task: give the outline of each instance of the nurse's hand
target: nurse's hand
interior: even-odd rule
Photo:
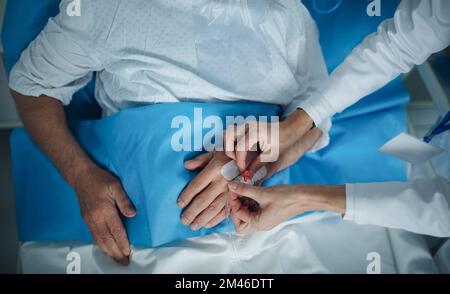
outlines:
[[[125,192],[118,178],[107,171],[97,166],[93,166],[82,175],[77,181],[75,188],[80,205],[82,215],[86,223],[89,228],[96,243],[103,251],[117,262],[123,265],[128,265],[131,251],[126,231],[119,216],[119,212],[126,217],[134,217],[136,213],[135,209]]]
[[[224,133],[224,143],[226,155],[230,158],[236,160],[238,166],[241,172],[247,169],[254,173],[265,164],[276,162],[281,157],[292,150],[302,137],[310,131],[314,126],[313,122],[307,113],[302,110],[297,110],[286,119],[278,123],[273,124],[264,122],[249,122],[245,128],[241,127],[229,126]],[[249,151],[255,151],[255,146],[259,146],[261,153],[256,159],[250,161],[248,157]],[[278,129],[278,136],[272,133]],[[276,142],[272,142],[273,137]]]
[[[228,188],[226,179],[221,174],[221,170],[223,166],[231,160],[222,152],[215,152],[201,155],[194,159],[185,162],[185,168],[192,170],[202,169],[195,179],[191,181],[181,194],[178,200],[178,206],[185,209],[181,217],[181,222],[185,225],[189,226],[196,231],[203,227],[208,228],[214,227],[223,221],[227,215],[226,209]]]
[[[345,186],[328,186],[306,185],[290,185],[276,186],[267,188],[257,187],[233,182],[229,184],[231,203],[231,217],[236,230],[239,233],[246,234],[258,231],[267,231],[272,229],[281,223],[305,212],[319,210],[324,210],[337,212],[342,214],[345,213]],[[246,205],[247,201],[242,201],[242,197],[246,197],[255,201],[259,204],[259,208],[249,207]]]
[[[314,128],[306,133],[305,135],[283,153],[280,156],[278,160],[274,162],[268,163],[265,166],[267,170],[267,175],[260,181],[256,184],[260,184],[273,175],[291,166],[297,162],[302,158],[304,154],[310,150],[319,139],[322,135],[322,131],[318,128]]]

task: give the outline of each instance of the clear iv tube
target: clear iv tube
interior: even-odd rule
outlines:
[[[239,170],[235,161],[231,161],[222,168],[221,172],[225,179],[229,181],[235,181],[251,185],[263,179],[267,174],[267,170],[264,166],[256,172],[253,176],[246,180],[245,181],[242,175],[239,176]],[[247,273],[243,262],[240,256],[239,251],[239,247],[237,241],[233,232],[233,227],[231,218],[230,214],[231,210],[231,198],[228,192],[226,203],[226,209],[227,213],[226,220],[227,233],[231,244],[233,253],[238,264],[243,272]]]
[[[234,235],[230,212],[231,212],[231,206],[230,201],[231,201],[229,193],[228,193],[227,197],[226,206],[227,215],[226,220],[227,231],[235,258],[239,266],[243,269],[244,269],[242,260],[241,260],[238,248],[236,239]]]
[[[336,4],[333,6],[327,9],[320,8],[320,5],[318,4],[319,0],[313,0],[313,7],[316,12],[323,15],[330,14],[337,10],[341,5],[343,1],[344,0],[335,0]],[[330,2],[329,0],[327,1]],[[323,3],[323,0],[322,1]]]

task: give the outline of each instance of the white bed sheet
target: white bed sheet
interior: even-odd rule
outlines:
[[[136,273],[140,274],[153,273],[209,274],[244,273],[294,274],[301,273],[358,273],[365,274],[370,263],[366,258],[374,253],[381,257],[380,269],[382,274],[401,273],[437,273],[438,271],[425,241],[422,236],[398,230],[394,230],[371,226],[358,225],[345,221],[339,216],[329,213],[319,213],[306,218],[288,222],[269,232],[263,232],[245,236],[235,236],[232,243],[229,234],[216,234],[201,238],[195,238],[178,242],[167,247],[155,249],[146,249],[134,248],[130,264],[127,268],[117,264],[104,254],[95,246],[72,242],[56,243],[48,243],[30,242],[22,244],[19,255],[19,266],[22,273],[54,273],[65,274],[68,264],[67,257],[70,252],[79,253],[81,274],[117,273]]]

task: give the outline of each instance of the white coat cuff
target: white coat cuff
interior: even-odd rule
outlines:
[[[315,125],[319,127],[327,123],[325,122],[329,119],[336,113],[332,107],[331,107],[323,96],[318,94],[316,97],[312,97],[307,100],[300,103],[299,108],[302,108],[310,117],[314,121]]]
[[[309,152],[315,152],[320,150],[328,146],[330,142],[330,139],[329,132],[332,126],[331,120],[329,118],[325,123],[317,127],[322,131],[322,135],[314,145]]]
[[[321,124],[317,124],[315,120],[313,119],[314,122],[317,128],[318,128],[322,131],[322,135],[314,145],[309,151],[310,152],[316,152],[328,146],[330,142],[330,138],[329,133],[331,129],[332,125],[332,122],[330,118],[326,118]],[[306,102],[305,101],[301,102],[300,100],[297,104],[295,101],[286,107],[284,113],[284,117],[286,117],[290,115],[294,112],[299,109],[301,109],[305,110],[305,112],[309,114],[303,107],[304,106]]]
[[[356,217],[356,210],[355,212],[356,206],[356,185],[348,184],[346,186],[346,211],[343,219],[346,220],[351,221],[355,221]]]

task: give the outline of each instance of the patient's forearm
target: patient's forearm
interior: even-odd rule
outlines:
[[[88,169],[94,165],[94,164],[80,146],[71,133],[67,125],[66,120],[65,113],[61,102],[53,98],[42,96],[38,98],[23,95],[13,91],[12,94],[15,100],[19,113],[24,125],[32,139],[39,147],[50,159],[72,187],[76,186],[80,176]]]
[[[135,209],[126,194],[118,178],[95,164],[82,149],[71,133],[67,125],[63,106],[58,100],[48,97],[42,96],[38,98],[25,96],[13,91],[13,96],[16,102],[22,120],[32,139],[51,160],[76,192],[80,205],[80,211],[96,242],[103,251],[120,263],[124,265],[128,264],[131,251],[126,232],[119,216],[118,209],[125,217],[133,217],[136,213]]]

